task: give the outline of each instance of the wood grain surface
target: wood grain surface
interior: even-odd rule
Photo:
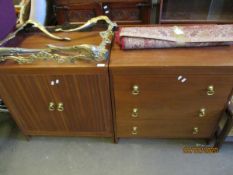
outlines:
[[[6,104],[15,120],[25,135],[41,135],[74,136],[96,136],[113,137],[112,114],[109,82],[108,69],[108,61],[101,63],[105,66],[98,67],[98,63],[79,61],[74,64],[59,64],[55,62],[37,62],[30,64],[19,65],[13,62],[8,61],[0,65],[0,95]],[[30,34],[26,35],[23,41],[17,46],[27,48],[45,48],[47,44],[55,44],[61,46],[79,44],[97,44],[101,41],[98,32],[84,32],[76,33],[60,33],[59,35],[71,37],[73,40],[69,42],[56,41],[49,39],[42,34],[36,33],[32,35]],[[55,111],[49,111],[48,107],[50,102],[55,103],[56,107]],[[64,111],[60,112],[57,109],[58,103],[63,103]],[[58,81],[57,84],[51,83]]]
[[[222,47],[190,48],[157,49],[139,50],[121,50],[119,46],[115,43],[111,51],[110,70],[110,74],[112,85],[112,91],[114,99],[114,113],[116,140],[121,137],[165,138],[203,138],[207,139],[212,138],[215,132],[222,113],[225,108],[233,87],[233,47],[228,46]],[[215,93],[212,97],[207,95],[207,87],[213,85],[215,89]],[[132,95],[133,85],[138,85],[140,91],[139,95]],[[201,118],[199,114],[201,108],[206,108],[206,116]],[[132,117],[133,108],[138,108],[138,117]],[[198,127],[199,131],[198,134],[193,134],[193,127]],[[132,134],[133,127],[137,127],[137,134]],[[181,79],[185,79],[184,83]]]

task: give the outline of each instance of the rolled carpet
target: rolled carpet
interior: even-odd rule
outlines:
[[[142,49],[163,48],[186,47],[200,47],[224,45],[233,45],[233,25],[190,25],[188,26],[166,26],[144,27],[124,27],[120,28],[118,32],[116,32],[115,38],[116,42],[120,45],[122,49]]]

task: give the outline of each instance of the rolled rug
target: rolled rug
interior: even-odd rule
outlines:
[[[216,46],[229,45],[233,45],[233,25],[191,25],[189,26],[167,26],[145,27],[124,27],[120,28],[118,32],[116,32],[115,37],[115,41],[119,44],[122,49],[143,49],[164,48],[187,47],[199,47]]]
[[[0,0],[0,40],[4,39],[7,35],[15,29],[16,23],[16,15],[14,7],[13,0]]]

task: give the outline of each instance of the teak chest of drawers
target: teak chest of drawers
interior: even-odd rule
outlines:
[[[162,138],[200,138],[209,139],[214,135],[221,115],[225,107],[227,100],[231,93],[233,85],[233,47],[227,47],[203,48],[169,49],[145,50],[129,51],[122,51],[116,44],[111,51],[110,72],[112,87],[112,96],[114,97],[115,115],[115,128],[116,138],[127,137]]]
[[[74,64],[61,64],[50,62],[38,62],[31,64],[18,65],[14,63],[7,62],[0,65],[0,95],[15,120],[25,135],[79,136],[88,136],[113,137],[112,114],[109,83],[108,68],[108,62],[101,64],[101,67],[97,67],[97,63],[90,63],[81,61]],[[87,43],[92,43],[97,45],[102,41],[97,32],[91,32],[89,33],[74,33],[70,34],[66,33],[65,35],[73,39],[71,42],[62,42],[52,40],[41,34],[26,35],[23,40],[18,46],[25,48],[44,48],[47,44],[62,45],[73,45]]]

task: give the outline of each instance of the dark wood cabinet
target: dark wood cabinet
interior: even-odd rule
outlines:
[[[188,0],[190,1],[184,0],[161,0],[160,17],[160,23],[233,23],[233,1],[231,0]]]
[[[89,2],[91,3],[85,3],[77,4],[79,3],[71,4],[59,4],[54,5],[54,9],[56,17],[57,22],[60,26],[61,24],[74,23],[81,24],[94,17],[102,15],[100,4],[93,2]]]
[[[58,24],[71,23],[82,23],[93,17],[101,15],[106,15],[112,20],[120,24],[150,24],[150,16],[151,0],[141,0],[119,1],[110,0],[86,1],[78,1],[56,0],[54,5],[54,9],[56,17]]]

